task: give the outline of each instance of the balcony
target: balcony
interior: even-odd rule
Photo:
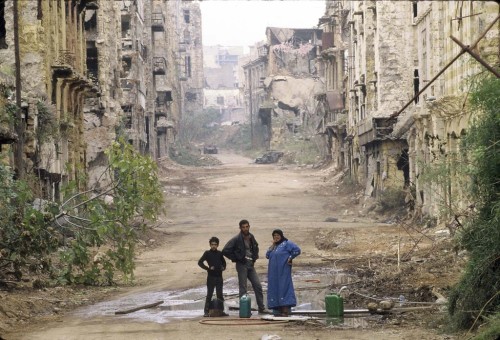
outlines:
[[[75,66],[76,60],[75,54],[68,50],[60,50],[58,57],[57,56],[52,65],[52,69],[56,77],[69,77],[73,74]]]
[[[154,32],[164,32],[165,30],[165,23],[163,13],[159,12],[160,13],[152,13],[152,21],[151,25],[153,33]]]
[[[165,75],[166,73],[167,68],[166,65],[166,61],[164,57],[154,57],[153,60],[153,75]]]

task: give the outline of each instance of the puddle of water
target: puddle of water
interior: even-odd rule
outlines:
[[[177,291],[166,291],[150,292],[123,297],[115,300],[107,301],[83,308],[75,313],[84,318],[108,316],[115,318],[125,318],[158,323],[165,323],[177,319],[188,319],[202,316],[205,302],[206,286],[201,286],[185,290]],[[294,274],[293,278],[298,304],[293,311],[324,310],[325,306],[324,299],[325,295],[330,292],[329,286],[333,283],[338,284],[353,282],[356,278],[332,269],[327,271],[323,268],[310,271],[299,271]],[[237,318],[238,310],[228,310],[230,306],[238,306],[238,283],[236,277],[232,277],[224,281],[224,291],[226,312]],[[327,326],[337,326],[351,328],[365,328],[368,324],[365,318],[355,317],[346,317],[341,319],[321,318]],[[126,314],[115,315],[115,311],[122,311],[158,301],[164,301],[161,305],[153,308],[141,310]],[[250,295],[252,299],[252,306],[256,307],[255,297],[250,290]],[[265,292],[267,287],[267,282],[263,280],[262,285]]]

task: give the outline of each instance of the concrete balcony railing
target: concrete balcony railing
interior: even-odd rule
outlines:
[[[76,64],[76,57],[74,52],[67,50],[60,50],[59,53],[58,57],[54,60],[54,65],[63,66],[69,66],[74,68]]]
[[[137,97],[133,90],[131,89],[126,88],[122,88],[122,95],[121,106],[124,107],[131,107],[137,104]]]

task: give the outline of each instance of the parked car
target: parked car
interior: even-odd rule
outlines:
[[[275,163],[283,156],[283,152],[277,151],[269,151],[265,153],[260,157],[256,158],[255,163],[260,164],[268,164]]]
[[[214,145],[207,145],[209,146],[204,146],[203,153],[206,154],[218,154],[218,150],[216,146]]]

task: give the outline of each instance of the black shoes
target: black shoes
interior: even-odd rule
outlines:
[[[260,314],[271,314],[271,311],[267,309],[263,308],[261,309],[259,309],[258,312]]]

